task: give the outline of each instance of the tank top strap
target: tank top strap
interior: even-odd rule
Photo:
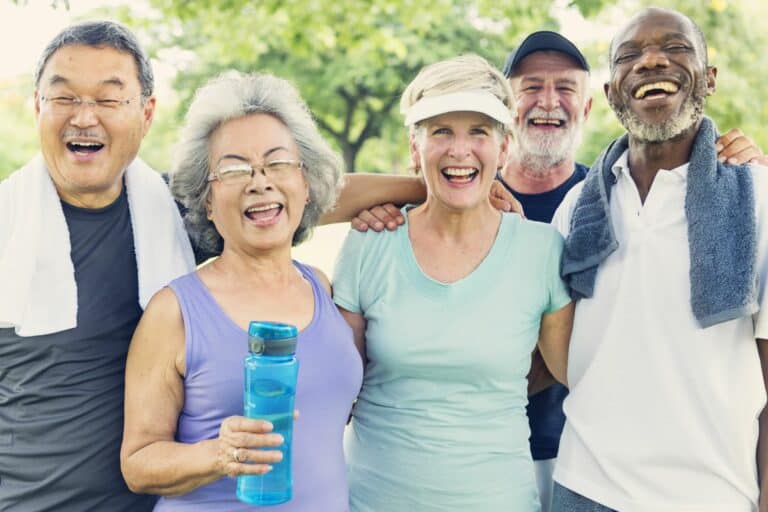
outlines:
[[[175,293],[180,306],[185,332],[186,375],[193,373],[203,364],[211,351],[220,350],[211,340],[222,339],[246,339],[246,335],[242,331],[230,318],[226,316],[208,290],[194,271],[171,282],[169,286]],[[243,342],[243,352],[247,345]]]
[[[317,309],[315,317],[319,317],[321,312],[327,312],[329,308],[335,311],[336,307],[330,295],[323,285],[315,270],[311,267],[294,260],[293,261],[295,266],[310,283],[312,287]]]
[[[207,291],[195,271],[194,271],[175,279],[168,285],[174,292],[180,305],[181,311],[186,324],[188,320],[192,320],[195,317],[191,314],[200,308],[216,310],[215,305],[212,303],[213,299]]]

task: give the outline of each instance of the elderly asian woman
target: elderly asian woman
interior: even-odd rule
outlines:
[[[537,343],[554,375],[563,382],[574,307],[558,274],[563,240],[552,227],[499,212],[488,201],[488,192],[508,150],[511,92],[503,76],[480,57],[467,56],[440,62],[423,69],[404,92],[400,106],[410,130],[410,152],[414,166],[424,174],[428,197],[421,206],[403,208],[406,228],[381,234],[350,232],[336,267],[333,297],[354,330],[356,344],[366,360],[363,384],[346,442],[352,511],[536,511],[539,505],[528,441],[529,431],[525,411],[528,372],[532,350]]]
[[[321,272],[291,259],[291,247],[304,239],[323,213],[333,205],[342,179],[340,160],[322,139],[303,101],[290,83],[266,74],[227,74],[200,88],[189,110],[175,160],[171,183],[174,194],[188,209],[187,222],[198,246],[208,252],[221,252],[220,258],[173,282],[154,297],[143,315],[130,346],[126,374],[125,430],[121,458],[124,476],[132,491],[162,495],[155,510],[194,511],[254,510],[253,506],[237,501],[233,476],[264,473],[281,460],[280,451],[259,448],[277,447],[283,441],[268,422],[243,417],[243,359],[247,352],[247,328],[250,320],[263,319],[295,324],[299,329],[296,357],[301,363],[296,393],[296,408],[302,413],[293,431],[293,499],[287,503],[269,508],[274,511],[347,510],[348,490],[342,443],[344,427],[361,382],[363,368],[349,328],[331,300],[329,282]]]

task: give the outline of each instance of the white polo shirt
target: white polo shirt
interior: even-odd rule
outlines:
[[[688,234],[684,206],[688,165],[658,172],[644,205],[629,173],[626,151],[612,169],[617,179],[611,193],[611,215],[619,248],[599,266],[593,298],[578,301],[569,355],[568,376],[571,391],[563,406],[567,417],[554,477],[560,484],[595,501],[623,512],[750,512],[757,509],[756,443],[758,436],[758,416],[767,400],[755,338],[768,338],[768,314],[762,314],[766,305],[765,278],[768,273],[768,168],[753,166],[758,239],[759,313],[701,330],[692,313],[690,301]],[[570,216],[583,185],[569,191],[552,222],[566,236]]]

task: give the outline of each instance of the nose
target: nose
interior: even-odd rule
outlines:
[[[665,53],[658,48],[647,48],[643,50],[641,55],[633,67],[634,71],[638,71],[652,69],[659,67],[665,67],[669,66],[669,61]]]
[[[254,193],[262,193],[273,189],[272,179],[268,174],[263,167],[261,168],[255,168],[245,192]]]
[[[74,109],[70,118],[70,124],[79,127],[86,127],[98,125],[99,120],[95,110],[95,104],[86,102],[71,107]]]
[[[449,156],[459,161],[465,159],[470,155],[471,141],[470,137],[462,134],[456,134],[454,137],[450,147]]]
[[[560,99],[555,88],[554,84],[546,84],[541,90],[538,96],[537,104],[539,107],[549,111],[556,109],[560,103]]]

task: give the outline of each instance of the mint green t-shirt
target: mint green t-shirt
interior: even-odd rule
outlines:
[[[523,512],[540,510],[528,443],[529,429],[525,412],[530,355],[537,341],[541,315],[564,307],[570,299],[558,273],[563,240],[551,226],[523,220],[514,214],[504,214],[492,249],[471,275],[447,285],[425,275],[417,264],[408,235],[408,224],[392,233],[349,233],[339,257],[334,278],[334,301],[342,308],[363,314],[367,321],[366,336],[367,363],[363,384],[345,443],[350,479],[350,500],[352,512],[508,511]]]

